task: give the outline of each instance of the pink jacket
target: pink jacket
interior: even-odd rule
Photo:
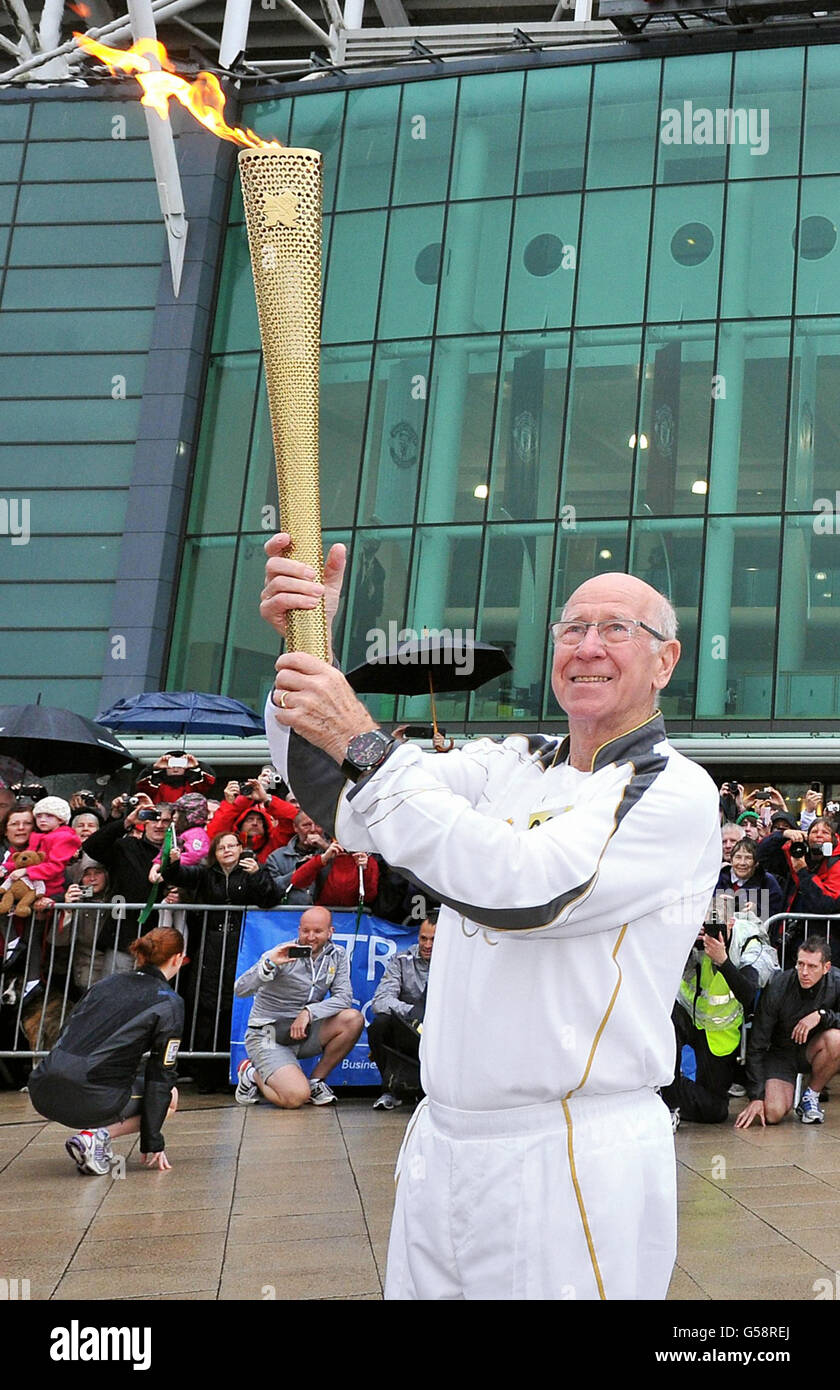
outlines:
[[[198,826],[189,828],[178,836],[178,843],[181,853],[179,864],[188,867],[194,865],[204,858],[208,854],[210,847],[210,840],[205,827]],[[160,851],[153,862],[159,864],[161,860]]]
[[[63,825],[45,833],[36,830],[31,834],[27,849],[44,852],[48,858],[34,868],[38,871],[36,876],[44,882],[46,896],[63,897],[65,868],[81,847],[81,840],[75,831],[68,826]]]

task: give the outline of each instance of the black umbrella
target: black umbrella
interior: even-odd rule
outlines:
[[[82,772],[98,775],[113,772],[125,764],[136,761],[125,747],[107,730],[70,710],[37,705],[0,706],[0,753],[17,761],[30,771],[39,775]]]
[[[511,663],[502,649],[493,645],[464,638],[457,640],[448,631],[401,642],[382,655],[355,668],[346,677],[357,694],[370,693],[401,694],[406,696],[430,694],[433,726],[437,734],[435,693],[471,691],[511,669]]]

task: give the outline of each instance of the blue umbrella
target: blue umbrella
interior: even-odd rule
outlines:
[[[224,735],[246,737],[264,734],[264,720],[245,704],[230,698],[208,693],[163,691],[144,693],[120,700],[107,710],[97,716],[96,723],[126,732],[167,734]]]

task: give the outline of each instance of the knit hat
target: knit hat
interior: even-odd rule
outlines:
[[[173,812],[182,812],[185,818],[187,827],[205,826],[208,819],[208,807],[206,798],[198,793],[187,793],[176,801],[173,805]]]
[[[739,815],[735,824],[741,825],[749,821],[756,823],[758,823],[760,819],[757,813],[751,810],[746,810]]]
[[[780,810],[773,813],[771,817],[771,824],[783,823],[787,824],[790,828],[796,828],[796,820],[791,814],[785,811]]]
[[[40,814],[54,816],[65,824],[69,824],[72,814],[71,809],[67,801],[57,796],[47,796],[36,803],[33,808],[33,816],[37,818]]]

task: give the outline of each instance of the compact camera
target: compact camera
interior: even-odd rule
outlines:
[[[312,946],[304,945],[292,945],[289,949],[288,955],[290,959],[299,959],[310,958],[312,953]]]

